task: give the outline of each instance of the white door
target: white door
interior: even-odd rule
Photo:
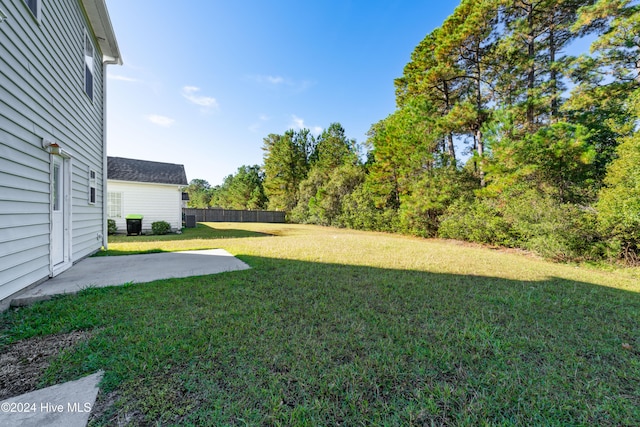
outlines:
[[[68,162],[64,158],[53,155],[52,188],[51,202],[52,204],[51,257],[54,273],[62,266],[69,261],[69,229],[70,219],[69,192],[69,176],[70,168]]]

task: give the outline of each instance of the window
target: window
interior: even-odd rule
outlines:
[[[97,175],[95,170],[91,170],[90,169],[89,174],[88,203],[91,204],[95,204],[96,202]]]
[[[62,186],[60,166],[60,162],[54,162],[53,177],[53,210],[57,212],[61,211],[62,203],[61,205]]]
[[[38,19],[40,18],[40,0],[24,0],[25,3],[35,17]]]
[[[93,83],[94,61],[94,50],[93,45],[89,37],[88,33],[85,32],[84,62],[85,70],[85,91],[91,100],[93,100]]]
[[[107,197],[107,216],[110,218],[122,218],[122,192],[108,192]]]

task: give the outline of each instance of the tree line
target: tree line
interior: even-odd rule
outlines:
[[[288,211],[291,221],[353,228],[407,233],[427,237],[444,237],[526,249],[557,260],[622,259],[634,264],[640,261],[640,136],[638,132],[640,113],[640,12],[635,0],[464,0],[447,19],[416,46],[402,76],[395,80],[397,109],[390,115],[371,126],[365,146],[367,157],[337,122],[315,137],[307,129],[264,137],[264,165],[240,168],[221,185],[198,193],[206,195],[205,205],[251,209],[264,208]],[[587,37],[593,40],[589,54],[570,55],[572,43]],[[192,204],[201,202],[192,195]]]

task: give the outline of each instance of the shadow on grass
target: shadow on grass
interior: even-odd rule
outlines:
[[[240,238],[265,237],[269,237],[273,234],[237,229],[216,229],[211,223],[203,224],[199,222],[195,228],[187,228],[183,229],[181,234],[153,235],[130,236],[124,235],[109,235],[109,243],[135,243],[158,242],[177,241],[200,240],[210,240]],[[111,256],[154,253],[169,252],[158,248],[143,250],[116,250],[110,249],[97,252],[92,256]]]
[[[104,368],[103,397],[116,396],[116,403],[97,423],[107,425],[132,414],[134,424],[188,424],[233,425],[239,420],[252,425],[640,425],[640,294],[556,277],[534,281],[423,272],[240,256],[253,270],[90,290],[1,315],[0,333],[10,340],[82,329],[98,330],[90,341],[54,361],[43,382],[50,385]]]
[[[138,241],[154,241],[177,240],[208,239],[240,238],[249,237],[258,237],[271,236],[270,234],[239,229],[218,229],[211,225],[214,223],[198,223],[196,228],[183,228],[181,234],[153,235],[127,236],[122,234],[109,236],[109,241],[117,242]]]

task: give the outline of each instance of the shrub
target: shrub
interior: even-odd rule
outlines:
[[[502,215],[493,199],[477,199],[471,202],[461,199],[451,205],[444,215],[438,232],[440,237],[457,239],[489,244],[508,246],[515,246],[515,238],[509,225]]]
[[[443,215],[449,206],[463,195],[469,195],[477,184],[473,176],[466,170],[459,171],[450,167],[423,172],[421,177],[408,186],[408,192],[400,196],[401,204],[399,211],[399,218],[403,232],[424,237],[432,237],[436,235]]]
[[[169,231],[170,233],[171,228],[170,224],[165,221],[157,221],[152,223],[152,230],[153,234],[159,235],[163,235],[168,233]]]
[[[111,219],[109,219],[107,220],[108,230],[108,234],[111,235],[116,234],[117,230],[117,226],[115,220]]]
[[[397,212],[391,208],[377,207],[373,198],[372,192],[368,190],[364,183],[356,188],[352,193],[346,195],[342,200],[342,211],[336,222],[340,226],[362,230],[383,231],[392,232],[399,230],[399,225]]]
[[[529,191],[515,197],[511,197],[503,210],[503,214],[520,241],[518,246],[535,252],[545,257],[560,261],[571,261],[597,258],[599,236],[596,229],[596,213],[591,209],[567,203],[562,203],[549,196],[540,194],[535,191]]]
[[[526,190],[521,187],[516,191],[512,190],[494,197],[479,197],[472,201],[460,200],[449,207],[440,226],[439,235],[446,238],[452,238],[512,247],[517,247],[533,251],[544,257],[560,261],[571,261],[600,258],[602,250],[599,241],[600,237],[596,229],[596,216],[592,209],[571,204],[562,203],[550,196],[542,194],[532,189]]]

